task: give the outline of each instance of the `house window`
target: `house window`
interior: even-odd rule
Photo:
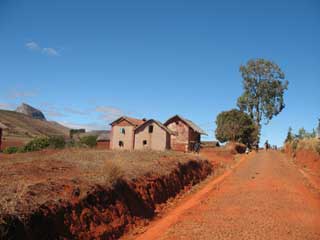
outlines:
[[[144,146],[147,145],[147,140],[143,140],[143,144]]]
[[[119,141],[119,147],[122,147],[120,148],[124,147],[124,145],[123,141]]]
[[[120,128],[120,132],[121,134],[125,134],[125,128]]]
[[[149,133],[153,133],[153,125],[150,125],[149,128]]]

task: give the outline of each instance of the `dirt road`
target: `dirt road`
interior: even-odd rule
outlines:
[[[198,193],[191,199],[159,220],[153,223],[146,232],[137,238],[141,240],[146,239],[248,239],[320,239],[320,193],[309,188],[305,178],[292,163],[288,162],[280,152],[262,152],[245,161],[231,174],[209,191],[205,194]],[[195,201],[198,204],[189,204]]]

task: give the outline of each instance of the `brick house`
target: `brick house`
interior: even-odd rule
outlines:
[[[112,128],[111,131],[111,138],[110,145],[111,149],[118,149],[133,150],[134,148],[134,131],[137,127],[145,122],[145,120],[138,119],[125,116],[122,116],[110,124]]]
[[[178,115],[175,115],[166,121],[164,124],[167,128],[176,133],[175,135],[171,135],[171,149],[177,151],[184,151],[182,152],[192,151],[194,147],[195,143],[200,143],[201,141],[201,135],[207,135],[203,130],[190,120],[184,118]]]
[[[171,135],[175,135],[173,134],[175,133],[161,123],[160,122],[153,119],[150,119],[139,126],[134,130],[135,136],[134,150],[135,149],[139,150],[148,149],[162,151],[167,150],[171,148]]]
[[[111,133],[109,132],[105,133],[103,133],[98,136],[97,139],[97,148],[100,149],[110,149],[110,138]]]

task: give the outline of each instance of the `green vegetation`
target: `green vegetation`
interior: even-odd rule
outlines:
[[[72,140],[74,135],[79,135],[80,133],[84,133],[87,131],[84,129],[70,129],[69,134],[69,136]]]
[[[217,139],[221,142],[231,141],[238,142],[251,146],[256,144],[259,136],[259,131],[252,118],[247,114],[239,110],[233,109],[233,110],[221,112],[217,117],[216,122],[217,127],[215,133]]]
[[[17,147],[13,146],[11,147],[7,147],[6,150],[5,148],[3,152],[7,154],[11,154],[19,152],[20,149]]]
[[[275,116],[279,114],[285,108],[284,99],[284,93],[288,86],[288,82],[285,78],[285,75],[276,63],[263,59],[252,59],[254,60],[249,60],[245,66],[240,66],[240,71],[242,75],[244,92],[238,99],[237,104],[240,110],[248,113],[260,130],[261,126],[261,122],[264,118],[268,122]]]
[[[61,149],[65,147],[66,146],[66,142],[63,136],[52,136],[48,137],[36,138],[27,143],[24,147],[9,147],[4,150],[4,153],[10,154],[20,152],[30,152],[37,151],[48,148],[57,149]]]
[[[85,136],[80,138],[80,143],[92,148],[93,146],[94,148],[97,144],[97,136],[89,135],[91,136]]]
[[[33,140],[32,140],[25,145],[23,149],[24,152],[28,152],[37,151],[50,147],[49,138],[37,138]]]
[[[65,137],[59,136],[53,136],[48,139],[49,141],[49,147],[52,148],[57,149],[61,149],[65,147],[66,146],[66,142],[64,138]]]

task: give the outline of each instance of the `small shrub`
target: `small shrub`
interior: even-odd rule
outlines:
[[[65,139],[61,136],[53,136],[48,139],[49,143],[49,146],[52,148],[57,149],[61,149],[65,147],[66,143]]]
[[[37,151],[44,149],[50,146],[49,138],[37,138],[27,143],[24,147],[24,152],[28,152]]]
[[[10,146],[12,147],[7,147],[6,150],[5,148],[3,152],[7,154],[11,154],[19,152],[19,148],[15,146]]]
[[[84,144],[89,147],[91,147],[91,148],[96,146],[97,144],[97,136],[85,136],[80,139],[80,143]]]

